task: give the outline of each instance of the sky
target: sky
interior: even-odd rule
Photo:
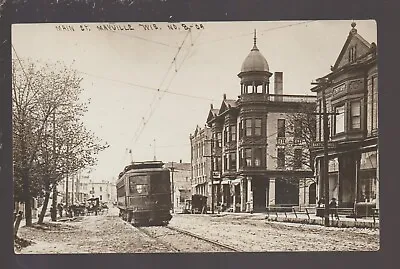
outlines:
[[[339,21],[287,21],[265,22],[188,22],[183,24],[193,26],[189,32],[180,24],[156,23],[156,28],[144,28],[138,22],[110,24],[121,29],[99,30],[110,23],[53,24],[18,24],[12,26],[12,44],[19,58],[29,58],[42,62],[51,62],[61,61],[75,69],[82,76],[83,100],[91,99],[88,111],[83,120],[89,129],[111,146],[98,155],[98,163],[90,172],[91,181],[113,180],[131,160],[138,161],[157,159],[166,162],[190,162],[190,135],[198,125],[203,128],[211,105],[219,109],[224,94],[230,99],[236,99],[240,92],[240,80],[237,76],[244,60],[253,46],[254,28],[257,32],[257,46],[269,64],[270,72],[283,72],[283,94],[314,94],[310,91],[312,81],[328,73],[336,60],[351,28],[352,21]],[[355,21],[358,33],[371,43],[377,43],[377,28],[374,20]],[[273,92],[273,76],[270,81]]]

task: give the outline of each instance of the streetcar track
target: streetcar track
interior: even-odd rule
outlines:
[[[171,249],[175,252],[181,252],[180,250],[174,247],[169,243],[161,240],[158,238],[161,236],[154,236],[151,232],[147,231],[144,227],[132,226],[149,237],[153,239],[159,243],[165,246],[166,246]]]
[[[212,244],[222,248],[228,249],[228,250],[236,252],[241,252],[241,251],[235,248],[224,244],[207,238],[201,236],[190,232],[185,230],[180,229],[175,227],[169,226],[164,226],[169,229],[177,232],[183,234],[193,237],[200,240],[205,241]]]
[[[157,241],[157,242],[170,248],[174,251],[177,252],[181,252],[181,250],[174,247],[171,244],[160,239],[160,237],[164,237],[174,235],[183,235],[188,236],[215,246],[219,248],[225,249],[229,251],[237,252],[241,252],[242,251],[235,248],[216,241],[201,236],[190,232],[185,230],[180,229],[176,227],[168,226],[156,226],[159,227],[164,227],[174,232],[172,233],[165,233],[161,235],[156,235],[146,229],[146,227],[134,226],[136,229],[145,234],[151,238]]]

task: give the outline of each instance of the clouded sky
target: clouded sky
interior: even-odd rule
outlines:
[[[204,126],[211,103],[218,108],[225,92],[228,99],[236,99],[240,92],[240,81],[237,75],[240,71],[241,65],[253,46],[253,31],[257,28],[257,46],[268,62],[271,72],[283,71],[284,81],[284,94],[310,94],[311,81],[328,73],[337,58],[351,28],[351,21],[282,21],[278,22],[234,22],[200,23],[185,23],[193,26],[190,32],[184,29],[181,24],[176,24],[178,29],[171,30],[166,23],[157,23],[157,29],[146,30],[137,23],[118,23],[119,30],[100,30],[97,26],[110,24],[88,24],[81,30],[80,24],[70,24],[65,28],[73,31],[63,30],[60,24],[34,24],[14,25],[12,29],[12,43],[20,58],[30,58],[45,62],[61,61],[79,71],[83,79],[82,86],[85,90],[82,99],[92,99],[88,112],[84,119],[88,127],[99,137],[110,144],[110,148],[100,154],[98,164],[91,174],[92,180],[111,180],[131,161],[130,148],[135,161],[152,160],[155,152],[157,159],[167,162],[176,161],[190,162],[190,137],[197,125]],[[358,33],[368,41],[377,43],[377,30],[375,21],[356,21]]]

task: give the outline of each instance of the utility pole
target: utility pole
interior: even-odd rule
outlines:
[[[171,189],[172,201],[172,211],[174,214],[174,206],[175,208],[174,204],[175,206],[174,197],[175,199],[174,194],[174,163],[172,160],[171,171],[172,175],[171,180],[172,188],[171,186],[172,191]]]
[[[329,135],[328,118],[326,104],[326,96],[325,91],[326,89],[325,86],[322,92],[323,112],[323,121],[324,137],[323,141],[324,159],[323,157],[324,163],[323,168],[324,190],[325,201],[324,220],[324,224],[325,226],[329,226],[329,177],[328,173],[329,171],[328,162],[329,164],[328,155],[328,145]]]
[[[329,132],[328,119],[328,115],[337,115],[336,111],[328,114],[326,104],[326,90],[330,83],[330,82],[327,78],[321,80],[316,83],[310,83],[312,84],[321,86],[322,90],[322,103],[323,109],[322,114],[323,118],[323,147],[324,155],[323,159],[322,178],[322,182],[324,193],[325,208],[324,209],[324,225],[329,227],[329,167],[328,150]],[[312,113],[315,114],[320,115],[321,113]]]
[[[214,162],[213,147],[214,139],[210,139],[208,140],[204,140],[211,143],[210,150],[210,155],[208,156],[202,156],[205,157],[209,157],[211,158],[210,167],[210,172],[211,190],[211,213],[214,214],[214,177],[213,173],[214,167]]]

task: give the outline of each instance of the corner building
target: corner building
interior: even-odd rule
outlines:
[[[236,212],[260,212],[271,206],[288,206],[297,205],[305,202],[300,200],[299,187],[298,183],[312,177],[311,169],[307,169],[302,165],[295,167],[287,164],[285,153],[289,147],[301,154],[305,151],[304,143],[301,138],[293,136],[287,119],[294,113],[304,113],[304,107],[315,106],[316,97],[304,95],[283,95],[283,72],[274,72],[274,93],[270,93],[270,79],[273,75],[270,71],[268,63],[257,47],[255,32],[253,47],[243,63],[239,74],[240,82],[240,96],[237,100],[227,99],[225,93],[219,109],[214,109],[212,105],[206,121],[208,127],[211,128],[213,165],[213,181],[215,205],[221,205]]]
[[[356,23],[352,22],[352,28],[330,73],[316,80],[325,82],[310,90],[317,93],[317,111],[322,114],[322,94],[325,93],[327,112],[330,112],[329,121],[329,147],[328,151],[329,165],[329,199],[336,198],[340,207],[357,209],[357,215],[364,215],[366,208],[379,208],[379,169],[378,158],[379,154],[378,141],[378,84],[377,47],[375,43],[371,44],[357,33]],[[318,183],[318,195],[321,199],[324,195],[323,166],[323,151],[322,147],[323,135],[323,123],[321,115],[317,121],[317,135],[314,150],[316,154],[316,172]]]

